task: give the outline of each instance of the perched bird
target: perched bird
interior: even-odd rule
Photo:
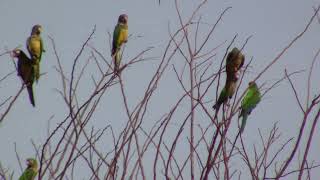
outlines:
[[[42,29],[41,25],[34,25],[32,29],[30,37],[27,40],[27,41],[26,45],[32,60],[34,60],[35,78],[37,83],[40,77],[40,62],[42,57],[42,53],[45,52],[42,39],[40,35],[42,31]]]
[[[115,72],[118,72],[121,58],[120,51],[122,44],[127,42],[128,38],[128,16],[125,14],[121,14],[118,19],[118,22],[116,26],[115,27],[113,34],[112,50],[111,54],[114,59],[114,64],[115,64],[114,68]]]
[[[245,60],[245,56],[241,53],[239,49],[235,47],[235,49],[234,47],[230,53],[229,51],[229,53],[226,60],[226,72],[228,77],[235,76],[232,78],[236,78],[236,73],[240,70],[243,65]]]
[[[226,83],[220,94],[218,99],[216,103],[213,107],[216,111],[218,111],[221,105],[222,104],[227,102],[229,98],[230,99],[231,99],[235,92],[237,84],[237,80],[231,79],[227,77]]]
[[[33,92],[33,84],[35,76],[34,69],[34,61],[29,58],[23,51],[19,49],[16,49],[12,51],[12,56],[18,59],[17,67],[18,75],[19,76],[21,77],[26,86],[29,96],[30,101],[33,106],[35,106],[35,104]]]
[[[241,103],[241,111],[239,115],[239,118],[242,117],[242,121],[240,129],[241,134],[242,133],[245,127],[246,123],[248,117],[252,111],[260,101],[261,99],[261,94],[255,82],[250,82],[249,85],[248,89]]]
[[[235,47],[236,48],[233,48],[231,52],[229,52],[227,57],[226,60],[226,72],[227,76],[225,85],[220,94],[218,100],[214,106],[212,107],[218,111],[222,103],[226,103],[229,97],[230,100],[235,92],[237,84],[237,81],[239,77],[239,71],[242,66],[243,66],[245,58],[243,54],[239,51],[239,49]]]
[[[27,159],[27,167],[23,173],[20,177],[19,180],[34,180],[37,174],[38,170],[38,164],[36,160],[37,159],[32,158],[28,158],[30,159]]]

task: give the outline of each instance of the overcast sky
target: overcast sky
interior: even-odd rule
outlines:
[[[129,31],[133,38],[127,44],[125,57],[133,57],[142,50],[151,46],[156,48],[147,56],[154,57],[159,57],[163,51],[169,38],[168,23],[173,31],[179,27],[178,21],[172,0],[161,0],[160,7],[156,0],[60,0],[51,1],[47,0],[0,0],[0,53],[7,48],[11,49],[20,45],[25,50],[25,42],[34,24],[41,24],[44,30],[42,35],[46,50],[41,63],[41,71],[48,73],[40,79],[39,84],[35,85],[36,108],[32,108],[27,98],[27,93],[23,92],[7,117],[0,125],[0,162],[5,166],[17,172],[16,177],[20,174],[19,168],[14,151],[14,142],[16,142],[18,151],[22,158],[33,156],[34,152],[30,139],[40,144],[45,140],[48,120],[53,114],[52,126],[61,121],[66,111],[62,105],[63,101],[60,96],[54,89],[61,88],[58,75],[54,69],[56,61],[48,35],[54,38],[62,63],[67,70],[71,70],[71,62],[96,24],[97,30],[90,43],[103,52],[107,56],[109,55],[108,32],[112,32],[119,14],[126,13],[129,17]],[[312,7],[319,4],[319,0],[270,0],[266,1],[248,0],[226,0],[224,1],[209,1],[197,17],[201,14],[203,24],[201,29],[204,33],[218,18],[220,13],[228,6],[233,7],[226,14],[208,43],[208,50],[227,40],[229,42],[235,34],[239,34],[234,45],[241,46],[247,37],[253,35],[244,50],[247,59],[254,58],[250,74],[246,77],[247,81],[256,76],[258,72],[270,62],[305,26],[314,12]],[[247,140],[249,145],[258,142],[258,128],[265,130],[270,129],[277,121],[285,139],[297,135],[297,128],[300,124],[302,117],[289,84],[285,81],[265,97],[249,118],[244,136]],[[320,24],[315,20],[303,37],[280,59],[278,63],[259,80],[260,84],[266,81],[270,83],[283,76],[285,68],[290,72],[309,68],[314,55],[320,47]],[[149,128],[161,117],[183,92],[176,79],[173,71],[170,67],[161,83],[160,93],[155,96],[152,114],[150,121],[145,124],[145,128]],[[102,107],[99,108],[93,124],[100,127],[110,123],[116,127],[122,127],[127,117],[122,114],[120,94],[118,89],[106,96]],[[123,75],[127,85],[129,104],[133,106],[145,87],[154,69],[146,63],[129,70]],[[0,101],[17,92],[20,86],[20,81],[17,76],[13,76],[0,84],[1,96]],[[301,98],[305,103],[305,92],[307,72],[293,77],[293,81],[301,94]],[[9,56],[0,56],[0,78],[14,70]],[[317,60],[313,77],[312,96],[320,92],[320,61]],[[319,160],[320,135],[318,131],[315,135],[308,160]],[[181,6],[183,17],[189,16],[198,1],[190,0],[182,0]],[[217,53],[217,59],[221,59],[227,46],[226,43]],[[173,64],[182,65],[178,55]],[[172,135],[176,135],[177,127],[171,127]],[[320,175],[313,174],[314,179],[319,179]],[[185,101],[184,107],[189,107],[189,102]],[[215,98],[215,91],[208,99]]]

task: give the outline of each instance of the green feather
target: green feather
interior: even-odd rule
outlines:
[[[37,174],[38,173],[31,169],[26,169],[20,177],[19,180],[34,180]]]
[[[37,159],[30,158],[28,159],[27,160],[27,164],[28,166],[20,177],[19,180],[34,180],[37,174],[38,164],[36,160]]]

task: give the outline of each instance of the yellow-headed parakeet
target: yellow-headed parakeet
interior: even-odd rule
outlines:
[[[34,180],[37,174],[38,170],[38,164],[36,160],[37,159],[32,158],[28,158],[30,159],[27,159],[27,167],[23,173],[20,177],[19,180]]]
[[[23,51],[19,49],[15,49],[12,53],[12,56],[18,59],[17,68],[18,74],[22,79],[26,86],[31,104],[34,106],[35,106],[34,96],[33,94],[33,90],[34,74],[34,63]]]
[[[36,81],[38,82],[40,75],[40,63],[42,56],[42,52],[45,52],[42,39],[40,35],[42,31],[42,29],[41,25],[34,25],[32,29],[30,37],[27,40],[27,44],[26,42],[27,48],[31,57],[34,61],[35,77]]]
[[[125,14],[123,14],[119,16],[117,25],[116,26],[113,33],[112,51],[111,54],[114,59],[114,64],[115,64],[114,68],[115,72],[118,72],[121,58],[120,51],[122,44],[127,42],[128,38],[128,16]]]
[[[226,60],[226,68],[227,76],[235,76],[238,71],[240,70],[243,65],[245,60],[245,56],[241,53],[239,49],[235,47],[235,49],[234,47],[230,53],[229,51],[229,53]]]
[[[250,82],[246,93],[241,103],[241,111],[239,117],[239,118],[242,117],[242,121],[240,129],[241,134],[242,133],[245,127],[247,119],[249,115],[259,102],[260,102],[261,98],[261,94],[255,82]]]

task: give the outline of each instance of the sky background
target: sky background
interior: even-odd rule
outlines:
[[[63,101],[58,93],[53,89],[61,87],[58,74],[54,69],[56,61],[48,35],[54,38],[63,65],[69,74],[71,70],[71,63],[95,25],[97,29],[90,43],[103,53],[106,57],[110,56],[108,40],[108,32],[112,32],[119,14],[126,13],[129,17],[129,33],[133,36],[126,46],[125,57],[131,58],[147,47],[155,47],[147,56],[152,57],[160,57],[169,38],[168,23],[172,31],[179,27],[173,0],[161,0],[161,6],[154,0],[90,0],[57,0],[53,1],[45,0],[0,0],[0,54],[7,48],[11,49],[21,45],[26,52],[25,42],[34,24],[42,24],[44,31],[42,35],[45,45],[46,52],[41,63],[41,71],[46,73],[35,86],[36,108],[32,108],[27,98],[27,93],[23,92],[7,117],[0,125],[0,162],[7,167],[17,171],[16,176],[20,174],[14,150],[14,142],[22,158],[35,155],[30,139],[42,144],[45,139],[48,120],[53,114],[52,126],[61,121],[67,111],[62,105]],[[218,18],[220,13],[228,6],[232,6],[232,10],[228,11],[210,39],[206,48],[210,49],[225,41],[229,42],[235,34],[238,34],[235,45],[240,47],[248,36],[253,35],[244,50],[247,59],[254,58],[250,72],[245,80],[256,77],[257,73],[267,65],[305,26],[314,12],[312,7],[319,5],[320,1],[312,0],[271,0],[267,1],[247,0],[227,0],[225,1],[209,1],[197,16],[201,15],[203,23],[201,30],[204,34]],[[265,97],[249,118],[246,129],[245,137],[249,146],[258,142],[258,128],[265,131],[271,128],[277,121],[284,140],[297,134],[302,117],[291,90],[288,81],[285,81]],[[320,24],[315,20],[303,37],[259,80],[260,85],[265,81],[271,83],[284,76],[284,68],[291,72],[309,68],[315,54],[320,47]],[[142,125],[148,129],[161,117],[182,94],[182,90],[175,77],[173,69],[169,68],[161,82],[161,86],[154,98],[148,121]],[[99,127],[109,124],[120,128],[126,123],[126,115],[122,113],[119,87],[115,89],[107,95],[98,109],[92,124]],[[155,67],[147,63],[143,63],[123,74],[131,107],[139,100]],[[16,93],[21,85],[18,77],[12,76],[0,84],[1,100]],[[291,77],[301,95],[300,98],[305,102],[307,72]],[[0,56],[0,78],[15,69],[9,56]],[[318,130],[315,135],[308,159],[319,161],[320,134]],[[313,76],[312,96],[320,91],[320,60],[315,65]],[[189,17],[192,11],[200,1],[190,0],[182,0],[181,7],[183,17]],[[227,43],[217,51],[217,61],[223,57]],[[177,55],[172,63],[181,68],[183,59]],[[168,139],[176,134],[178,128],[173,125],[168,133]],[[201,123],[208,120],[197,116],[196,123]],[[184,114],[182,109],[177,117],[177,124]],[[182,107],[189,108],[189,101],[185,101]],[[213,99],[216,93],[215,89],[208,98]],[[313,178],[318,179],[320,175],[313,172]],[[89,66],[89,73],[94,74],[95,70]],[[176,151],[183,151],[183,143]],[[90,53],[86,53],[82,59],[86,59]],[[86,88],[85,82],[80,87]],[[213,67],[218,68],[220,63]]]

